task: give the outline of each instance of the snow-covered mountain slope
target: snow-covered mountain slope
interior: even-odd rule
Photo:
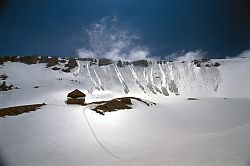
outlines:
[[[6,74],[8,78],[6,82],[22,89],[16,90],[6,93],[8,97],[4,95],[0,96],[5,103],[0,103],[1,107],[20,93],[24,101],[26,97],[34,99],[38,97],[39,99],[46,98],[43,94],[49,95],[49,92],[62,91],[70,90],[78,88],[90,94],[95,93],[102,94],[109,93],[123,95],[140,95],[146,97],[151,97],[160,96],[165,97],[178,95],[181,97],[221,97],[250,98],[250,88],[247,87],[250,83],[250,75],[248,71],[250,68],[250,59],[246,58],[234,58],[236,59],[211,60],[199,63],[199,68],[196,62],[171,62],[163,61],[142,63],[140,64],[132,63],[123,66],[116,62],[109,64],[100,66],[90,61],[78,61],[78,66],[69,73],[61,71],[55,71],[45,67],[43,63],[28,65],[17,62],[6,62],[4,66],[1,65],[0,74]],[[40,90],[32,88],[38,84],[42,90],[40,96],[29,96]],[[59,63],[58,68],[64,65]],[[213,65],[216,63],[220,64],[217,66]],[[23,92],[29,94],[24,96]]]
[[[149,66],[138,66],[131,64],[124,67],[118,67],[116,63],[105,66],[89,65],[89,62],[79,62],[79,68],[74,73],[78,80],[83,80],[84,84],[83,87],[92,91],[92,89],[105,89],[127,94],[140,93],[144,93],[152,95],[159,94],[157,95],[171,96],[175,95],[188,96],[195,96],[239,97],[248,98],[250,95],[250,91],[247,87],[250,82],[250,76],[248,72],[246,72],[250,67],[250,59],[231,59],[229,60],[211,60],[207,62],[201,63],[199,68],[194,62],[149,62]],[[221,66],[211,66],[217,62]]]
[[[66,73],[60,70],[52,70],[42,63],[29,65],[17,62],[5,62],[4,66],[0,66],[0,73],[8,76],[5,82],[20,88],[0,93],[0,108],[18,105],[40,103],[48,104],[35,112],[22,114],[14,117],[0,118],[0,156],[6,164],[11,166],[58,165],[80,165],[119,165],[184,165],[201,166],[205,165],[246,166],[250,163],[250,91],[248,87],[250,83],[250,58],[237,58],[235,59],[211,60],[207,62],[150,62],[146,66],[144,62],[127,64],[116,62],[100,66],[98,62],[80,60],[77,67]],[[103,116],[92,111],[86,107],[65,105],[67,93],[77,88],[86,93],[86,102],[111,99],[115,97],[130,96],[139,97],[156,103],[156,106],[149,107],[133,100],[133,109],[107,113]],[[187,100],[188,97],[200,98],[200,100]],[[58,64],[57,67],[63,68],[65,64]]]

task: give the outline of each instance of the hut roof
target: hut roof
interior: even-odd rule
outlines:
[[[70,92],[67,96],[68,97],[74,98],[85,97],[86,95],[84,93],[77,89],[73,90],[75,91]]]

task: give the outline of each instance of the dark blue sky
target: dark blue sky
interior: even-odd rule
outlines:
[[[85,43],[82,39],[84,31],[83,28],[88,26],[95,21],[107,16],[117,16],[121,22],[138,31],[142,37],[140,45],[145,45],[149,48],[152,55],[157,56],[164,56],[180,50],[192,51],[200,49],[208,53],[209,57],[223,57],[236,55],[245,50],[250,49],[250,4],[249,0],[151,0],[5,0],[5,1],[0,0],[1,5],[0,10],[0,55],[28,55],[32,54],[45,55],[72,56],[76,54],[75,50],[82,47]]]

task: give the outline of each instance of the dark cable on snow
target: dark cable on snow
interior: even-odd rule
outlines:
[[[91,131],[97,142],[108,154],[115,158],[119,158],[120,157],[116,155],[109,151],[100,141],[96,135],[92,127],[91,126],[91,125],[85,113],[84,108],[83,110],[83,114]]]

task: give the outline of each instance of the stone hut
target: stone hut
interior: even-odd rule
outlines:
[[[71,92],[67,95],[67,99],[66,104],[72,104],[85,105],[85,97],[86,95],[84,93],[77,89],[75,89],[75,90]]]

